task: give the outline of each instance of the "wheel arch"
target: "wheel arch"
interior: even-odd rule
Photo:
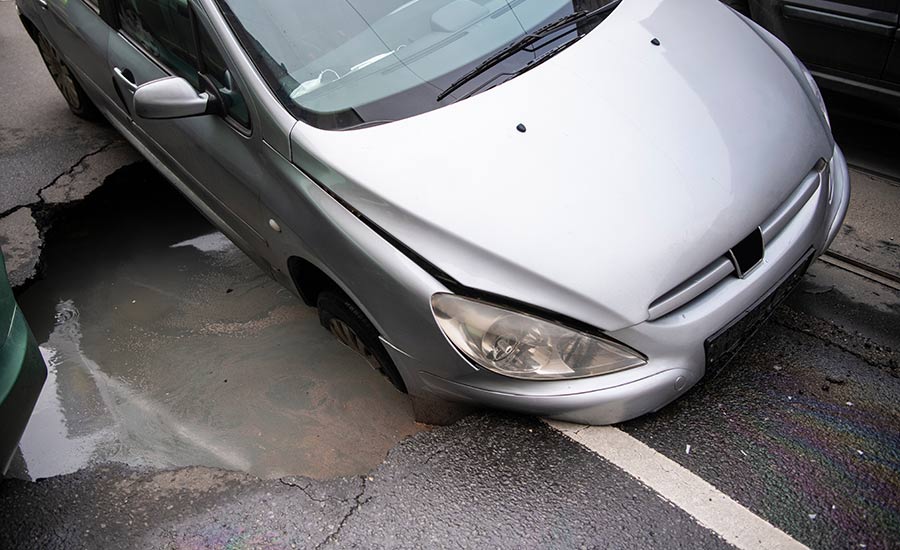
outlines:
[[[318,297],[324,292],[330,292],[341,296],[358,310],[358,314],[370,327],[377,338],[369,345],[377,347],[383,364],[382,368],[393,371],[393,376],[387,374],[388,378],[398,390],[404,393],[408,393],[405,379],[382,342],[382,336],[378,327],[372,322],[367,313],[353,297],[347,292],[331,277],[313,263],[303,258],[297,256],[293,256],[288,259],[288,268],[290,276],[297,291],[305,304],[311,307],[318,307]]]
[[[21,22],[27,33],[36,44],[40,31],[34,23],[30,19],[27,14],[19,10],[18,14]]]
[[[298,256],[292,256],[287,261],[289,273],[295,287],[305,304],[311,307],[315,307],[319,294],[326,290],[336,290],[346,294],[337,282],[322,270],[311,262]]]

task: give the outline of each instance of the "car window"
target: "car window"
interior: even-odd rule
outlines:
[[[466,90],[439,100],[438,96],[456,81],[510,43],[528,35],[547,24],[581,12],[619,5],[617,0],[215,0],[237,38],[280,102],[297,118],[322,129],[348,129],[368,123],[381,123],[413,116],[443,106],[465,96]],[[525,49],[468,85],[472,93],[504,82],[528,64],[559,47],[562,40],[571,40],[589,33],[602,19],[577,24],[576,31],[555,33]]]
[[[244,97],[233,80],[225,62],[206,29],[197,24],[199,38],[195,43],[193,30],[194,25],[187,0],[120,0],[118,4],[120,29],[149,55],[176,75],[186,79],[197,89],[205,91],[199,75],[202,71],[216,88],[224,104],[225,114],[234,121],[245,128],[250,128],[249,112]],[[198,58],[197,50],[198,46],[200,51]]]
[[[204,73],[217,88],[224,103],[225,114],[246,128],[250,128],[250,119],[246,102],[236,83],[232,79],[231,73],[222,57],[205,28],[198,25],[199,40],[202,62],[201,66]]]
[[[183,77],[197,87],[199,83],[197,72],[197,59],[193,37],[190,9],[186,0],[119,0],[118,5],[119,24],[122,32],[138,44],[148,54],[177,75]]]

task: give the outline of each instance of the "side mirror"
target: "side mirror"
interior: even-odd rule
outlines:
[[[208,93],[198,93],[191,84],[181,77],[167,77],[146,83],[138,87],[133,96],[135,112],[137,116],[147,119],[176,119],[203,115],[214,112],[215,102]]]

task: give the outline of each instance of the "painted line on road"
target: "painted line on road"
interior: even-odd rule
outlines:
[[[738,503],[692,472],[621,430],[611,426],[588,426],[545,419],[547,424],[604,458],[695,518],[700,524],[718,534],[729,543],[741,549],[803,549],[808,548]]]

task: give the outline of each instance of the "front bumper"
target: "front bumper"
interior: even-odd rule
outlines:
[[[462,374],[451,379],[431,373],[418,361],[396,349],[388,349],[395,361],[405,373],[417,373],[416,393],[431,394],[444,399],[551,417],[572,422],[601,425],[621,422],[659,409],[686,392],[704,376],[706,365],[704,344],[707,339],[749,309],[812,253],[818,255],[824,251],[839,231],[849,204],[850,186],[846,161],[840,149],[836,147],[830,164],[829,181],[819,187],[802,208],[775,238],[767,243],[764,262],[745,279],[729,277],[691,302],[660,318],[610,333],[612,337],[644,353],[649,359],[646,365],[620,372],[590,378],[564,381],[527,381],[511,379],[472,366],[460,356]]]
[[[5,473],[24,431],[47,376],[47,370],[39,349],[21,311],[16,308],[8,336],[0,351],[0,393],[0,475]]]

